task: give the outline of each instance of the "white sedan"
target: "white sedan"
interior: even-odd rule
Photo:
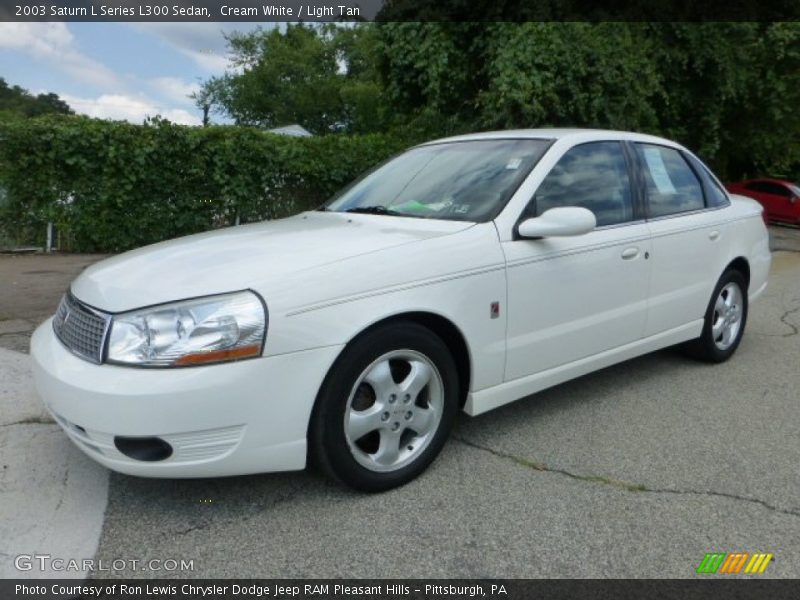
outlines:
[[[35,380],[42,399],[70,438],[91,457],[110,468],[128,474],[159,477],[204,477],[302,469],[312,458],[325,472],[359,490],[378,491],[402,484],[420,474],[441,451],[459,409],[473,416],[584,374],[668,346],[685,343],[695,356],[717,363],[731,357],[743,336],[749,303],[764,291],[771,258],[759,203],[727,193],[716,178],[690,151],[668,140],[640,134],[589,130],[521,130],[461,136],[419,145],[376,168],[319,209],[289,218],[194,235],[128,252],[91,266],[72,283],[55,316],[36,331],[31,343]]]

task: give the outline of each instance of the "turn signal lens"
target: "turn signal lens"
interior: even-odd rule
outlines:
[[[175,366],[202,364],[227,361],[258,356],[261,351],[259,344],[227,350],[220,350],[203,353],[186,355],[178,359],[174,363]]]

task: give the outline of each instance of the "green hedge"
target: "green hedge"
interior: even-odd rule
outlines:
[[[42,244],[47,221],[55,223],[65,249],[84,252],[115,252],[182,235],[233,224],[238,216],[241,223],[285,216],[316,206],[367,168],[405,147],[410,141],[384,135],[348,136],[341,135],[301,138],[273,135],[257,129],[230,126],[186,127],[159,120],[140,125],[75,117],[52,117],[39,119],[0,122],[0,188],[0,236],[23,242]]]

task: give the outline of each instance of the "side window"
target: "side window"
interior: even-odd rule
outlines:
[[[620,142],[594,142],[580,145],[569,150],[559,161],[545,178],[537,190],[527,212],[531,216],[539,216],[547,210],[556,207],[576,206],[586,208],[595,214],[598,226],[617,224],[633,220],[633,206],[631,189],[627,166]]]
[[[727,205],[729,203],[728,196],[714,179],[707,175],[706,175],[709,206],[714,206],[714,207]]]
[[[699,174],[703,182],[708,207],[716,207],[728,205],[729,201],[727,194],[717,181],[713,176],[709,168],[697,158],[684,153],[684,157],[691,163],[694,168],[695,172]]]
[[[647,189],[648,217],[659,217],[701,209],[706,206],[701,182],[679,151],[669,147],[637,143],[636,148],[642,163]]]

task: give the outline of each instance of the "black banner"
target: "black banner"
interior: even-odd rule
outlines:
[[[737,21],[800,21],[800,2],[793,0],[714,0],[700,3],[690,0],[529,0],[285,0],[62,0],[0,0],[0,21],[46,21],[243,22],[409,21]]]
[[[313,22],[374,20],[383,3],[382,0],[325,0],[317,3],[298,0],[282,0],[278,2],[251,0],[224,0],[220,1],[200,0],[98,0],[0,0],[0,20],[9,21],[94,21],[211,22],[215,21],[226,22],[248,21],[253,22]]]
[[[395,600],[445,600],[479,598],[490,600],[525,600],[537,598],[559,600],[603,599],[620,600],[631,598],[692,600],[709,598],[730,600],[767,598],[771,600],[794,599],[800,595],[800,580],[768,580],[752,578],[715,578],[711,579],[689,580],[469,580],[276,580],[167,580],[0,580],[0,595],[2,599],[65,600],[88,598],[142,600],[155,598],[220,600],[225,599],[258,600],[266,598],[281,600],[347,600],[359,598]]]

